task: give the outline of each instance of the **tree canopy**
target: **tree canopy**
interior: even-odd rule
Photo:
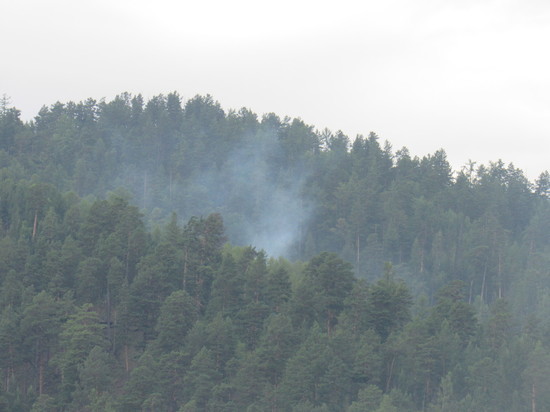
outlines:
[[[375,133],[352,139],[340,132],[318,131],[300,119],[281,118],[273,113],[259,116],[247,109],[225,111],[211,96],[197,96],[185,102],[176,92],[150,98],[124,93],[111,100],[58,103],[44,107],[32,121],[22,122],[19,110],[4,103],[0,115],[0,409],[15,411],[38,410],[289,411],[447,411],[452,410],[529,411],[549,409],[550,325],[550,179],[546,170],[532,183],[518,169],[499,160],[479,167],[473,162],[458,171],[452,170],[443,149],[422,157],[412,156],[406,147],[395,151]]]

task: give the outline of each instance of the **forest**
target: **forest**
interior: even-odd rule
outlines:
[[[271,112],[260,117],[247,108],[226,111],[210,96],[197,96],[184,102],[177,92],[145,99],[141,95],[121,94],[110,101],[89,99],[45,106],[28,122],[5,96],[0,104],[0,411],[289,411],[533,412],[550,410],[550,174],[545,170],[532,182],[515,165],[498,160],[485,165],[473,161],[453,171],[443,149],[422,157],[412,156],[406,147],[395,149],[373,132],[351,138],[340,131],[318,130],[298,118],[282,118]]]

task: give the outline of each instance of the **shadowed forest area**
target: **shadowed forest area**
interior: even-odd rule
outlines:
[[[43,107],[33,121],[25,122],[5,97],[0,104],[0,409],[12,411],[430,411],[550,411],[550,223],[550,174],[545,170],[533,183],[511,164],[497,160],[487,165],[469,164],[453,172],[442,149],[419,159],[372,134],[350,138],[341,132],[319,131],[300,120],[266,114],[260,118],[248,109],[226,112],[211,96],[197,96],[183,103],[177,92],[145,99],[125,93],[110,101],[67,102]]]

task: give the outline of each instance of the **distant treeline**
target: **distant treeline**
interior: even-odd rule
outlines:
[[[395,151],[373,133],[351,140],[341,132],[317,131],[299,119],[282,119],[271,113],[260,118],[248,109],[226,112],[209,95],[184,102],[174,93],[148,100],[125,93],[108,102],[57,103],[42,109],[32,122],[21,122],[18,111],[3,100],[0,110],[0,410],[43,411],[155,411],[526,411],[550,409],[550,285],[550,175],[545,171],[532,183],[517,168],[499,161],[485,165],[470,164],[453,172],[442,149],[418,159],[403,148]]]

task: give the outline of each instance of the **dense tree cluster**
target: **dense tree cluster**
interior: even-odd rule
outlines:
[[[110,101],[57,104],[43,108],[32,122],[21,122],[19,111],[4,102],[0,112],[0,409],[14,411],[405,411],[526,411],[550,409],[550,307],[550,176],[546,171],[532,184],[516,167],[498,161],[487,166],[471,164],[453,173],[443,149],[422,158],[412,157],[406,148],[394,151],[388,143],[382,146],[374,133],[351,140],[341,132],[317,131],[300,120],[267,115],[260,119],[247,109],[227,113],[210,97],[198,96],[184,103],[176,93],[149,99],[123,94]],[[286,258],[271,257],[253,241],[286,253]]]

